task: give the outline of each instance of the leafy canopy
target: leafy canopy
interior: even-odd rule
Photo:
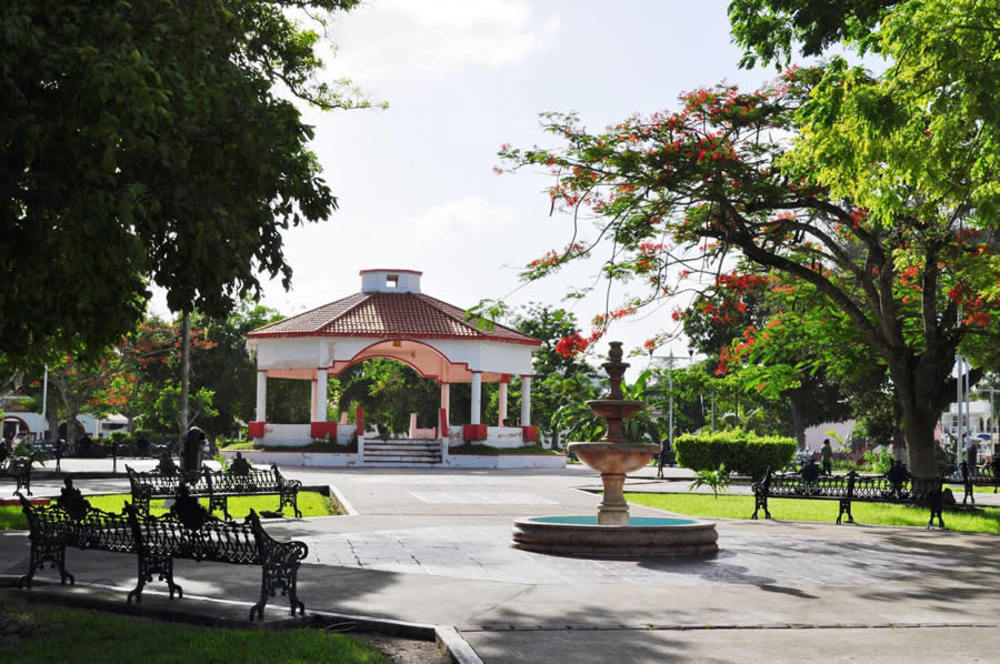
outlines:
[[[327,218],[337,205],[307,144],[313,134],[288,96],[298,97],[327,109],[366,105],[344,82],[329,84],[318,81],[317,34],[289,16],[292,8],[301,19],[353,8],[357,0],[191,0],[180,5],[170,0],[77,2],[59,0],[10,0],[0,5],[0,246],[5,276],[0,292],[0,355],[26,360],[65,350],[92,357],[141,321],[150,281],[166,289],[168,305],[177,312],[198,309],[214,316],[224,315],[238,299],[260,294],[260,274],[280,278],[287,288],[291,272],[283,256],[282,229]]]

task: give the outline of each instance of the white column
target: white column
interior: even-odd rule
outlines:
[[[325,368],[319,368],[316,372],[316,377],[314,393],[315,395],[315,411],[312,421],[323,422],[327,422],[327,404],[328,370]]]
[[[310,421],[312,422],[317,421],[317,395],[318,381],[314,378],[311,382]]]
[[[408,435],[410,439],[414,439],[416,437],[417,421],[417,413],[410,413],[409,427],[409,431]]]
[[[504,421],[508,415],[508,382],[499,382],[498,409],[498,426],[504,426]]]
[[[267,376],[266,371],[257,370],[256,409],[256,421],[261,422],[266,421],[266,404]]]
[[[441,382],[441,397],[440,408],[445,409],[445,424],[450,426],[450,383]]]
[[[531,425],[531,376],[522,376],[521,414],[521,426],[527,426]]]
[[[473,372],[471,384],[471,403],[470,424],[480,424],[481,410],[481,396],[482,376],[480,372]]]

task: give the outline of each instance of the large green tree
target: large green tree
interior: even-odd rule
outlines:
[[[719,274],[715,285],[702,291],[682,315],[684,332],[693,346],[700,353],[720,358],[717,373],[721,374],[739,370],[744,362],[754,363],[749,391],[754,391],[764,381],[772,383],[770,393],[786,407],[787,420],[800,449],[805,449],[805,428],[826,422],[843,420],[850,416],[845,399],[837,385],[828,378],[825,361],[817,361],[817,348],[811,344],[787,344],[776,338],[776,330],[784,331],[790,324],[790,319],[801,315],[798,298],[788,296],[779,289],[771,290],[772,279],[764,275]],[[766,339],[755,338],[755,331],[765,329],[772,320],[783,320],[783,326],[773,325]],[[743,354],[733,349],[745,349],[758,352]],[[755,343],[748,344],[747,331]],[[759,368],[767,368],[767,373],[760,375]],[[810,327],[799,323],[798,330]]]
[[[921,478],[936,475],[933,432],[939,412],[952,399],[954,354],[959,351],[972,356],[980,369],[996,362],[1000,292],[995,279],[996,145],[992,111],[982,103],[999,89],[989,55],[999,32],[991,24],[999,13],[994,2],[911,2],[895,6],[880,23],[880,51],[899,63],[877,78],[838,62],[826,68],[788,70],[777,83],[749,93],[724,85],[684,94],[680,111],[629,118],[601,133],[586,132],[571,115],[544,115],[544,127],[565,141],[562,149],[502,150],[513,165],[545,164],[557,175],[550,193],[555,206],[579,215],[590,212],[597,223],[597,232],[528,266],[524,276],[535,279],[603,245],[609,249],[604,272],[611,279],[640,277],[649,287],[639,304],[655,303],[676,293],[672,279],[680,269],[718,271],[735,252],[764,270],[775,270],[787,276],[782,288],[811,288],[830,306],[828,321],[886,367],[896,396],[912,472]],[[967,40],[967,49],[957,54],[940,35],[943,20],[946,34]]]
[[[539,339],[543,343],[533,355],[532,366],[535,377],[531,396],[534,421],[539,423],[543,437],[558,448],[560,429],[559,423],[552,418],[566,404],[580,403],[597,397],[598,376],[596,371],[590,364],[571,354],[559,352],[558,346],[562,339],[580,334],[580,330],[574,314],[563,309],[537,303],[533,303],[518,311],[513,318],[513,326],[519,331]],[[513,378],[511,389],[512,393],[519,392],[520,378]]]
[[[328,109],[363,104],[342,84],[327,85],[315,79],[321,65],[314,52],[318,35],[298,22],[357,5],[356,0],[196,0],[179,4],[170,0],[74,2],[62,0],[11,0],[0,5],[0,245],[5,277],[0,289],[0,308],[9,313],[0,320],[0,358],[30,359],[63,350],[93,357],[142,320],[149,281],[165,289],[171,310],[224,315],[237,300],[260,293],[260,273],[288,282],[291,273],[282,251],[281,229],[326,218],[337,205],[307,144],[313,134],[288,96],[295,96]]]

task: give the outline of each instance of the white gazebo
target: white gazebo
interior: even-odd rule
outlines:
[[[271,446],[302,446],[317,438],[346,439],[355,430],[364,437],[364,414],[359,412],[355,426],[349,428],[326,420],[327,376],[340,373],[352,364],[371,358],[389,358],[404,362],[426,378],[433,378],[440,384],[441,398],[437,426],[421,437],[439,439],[445,453],[448,446],[472,440],[499,447],[515,447],[537,439],[537,429],[531,425],[531,391],[532,352],[542,344],[539,340],[498,324],[487,330],[465,319],[465,310],[421,293],[420,272],[409,270],[375,269],[361,271],[361,292],[255,330],[247,335],[249,350],[256,353],[257,376],[256,421],[250,424],[250,435],[260,444]],[[266,414],[266,393],[268,377],[311,381],[311,422],[307,425],[268,422]],[[451,426],[450,391],[451,383],[471,383],[471,411],[460,426]],[[481,422],[483,382],[499,385],[499,416],[495,427]],[[506,426],[508,403],[507,381],[515,374],[521,377],[520,426]]]

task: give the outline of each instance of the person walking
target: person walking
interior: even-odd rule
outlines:
[[[829,439],[824,439],[822,448],[821,449],[821,460],[823,473],[827,475],[832,474],[832,448]]]

